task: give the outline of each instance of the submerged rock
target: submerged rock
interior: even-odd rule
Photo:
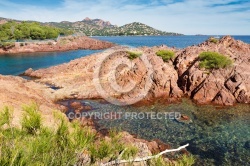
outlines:
[[[182,114],[180,118],[176,119],[176,121],[181,123],[188,124],[192,123],[193,122],[191,118],[189,116]]]
[[[248,149],[250,149],[250,141],[247,141],[245,144],[245,148]]]

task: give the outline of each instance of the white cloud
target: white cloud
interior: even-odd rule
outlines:
[[[174,0],[168,1],[165,0],[165,5],[158,6],[159,2],[160,1],[152,0],[150,4],[125,3],[129,1],[123,0],[119,1],[113,0],[106,1],[96,0],[91,1],[87,0],[65,0],[63,4],[54,9],[36,6],[26,5],[18,5],[5,0],[1,0],[0,3],[1,17],[14,18],[24,20],[33,20],[46,22],[47,21],[76,21],[84,19],[85,17],[96,18],[100,18],[109,21],[114,24],[122,25],[136,21],[144,23],[161,30],[176,32],[187,34],[249,34],[250,24],[249,18],[250,12],[246,7],[249,7],[250,3],[235,5],[212,7],[215,4],[225,4],[233,0],[213,0],[209,1],[197,0],[185,0],[184,2],[174,3],[169,3]]]

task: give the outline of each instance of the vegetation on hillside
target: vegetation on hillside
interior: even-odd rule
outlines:
[[[216,52],[203,52],[199,55],[199,59],[200,63],[199,64],[200,68],[210,69],[214,69],[225,68],[231,66],[233,63],[233,61],[228,57],[224,55],[220,54]]]
[[[156,55],[162,57],[162,58],[164,62],[168,62],[169,60],[174,58],[175,57],[175,53],[173,51],[169,50],[160,50],[156,52]]]
[[[11,40],[17,40],[28,39],[39,40],[56,38],[60,34],[72,34],[72,31],[67,30],[59,28],[48,26],[43,26],[36,22],[21,22],[21,23],[13,21],[10,21],[6,23],[1,25],[0,26],[0,41]]]
[[[181,34],[170,32],[161,31],[153,28],[147,25],[137,22],[132,23],[128,24],[118,27],[114,25],[99,24],[97,23],[103,20],[97,19],[93,19],[93,20],[73,22],[48,23],[48,25],[50,25],[61,28],[72,30],[77,33],[81,33],[87,36],[122,36],[147,35],[155,35],[153,36],[162,35],[181,35]]]
[[[167,32],[155,29],[149,26],[139,22],[135,22],[118,27],[119,26],[113,25],[108,21],[104,21],[100,19],[91,19],[87,18],[81,21],[71,22],[67,21],[57,22],[53,22],[39,23],[42,25],[49,27],[56,27],[64,31],[67,30],[66,32],[69,33],[79,33],[88,36],[122,36],[127,35],[131,36],[138,35],[149,35],[153,36],[162,35],[168,35],[173,36],[178,35],[182,35],[182,34],[171,32]],[[0,16],[0,20],[8,22],[13,22],[22,23],[21,21],[8,19],[6,18],[1,18]],[[31,23],[33,22],[28,22]]]

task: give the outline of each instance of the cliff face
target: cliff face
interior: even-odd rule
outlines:
[[[111,49],[111,50],[75,60],[68,63],[46,69],[41,69],[36,71],[28,70],[25,75],[39,77],[38,81],[53,84],[62,88],[54,92],[58,99],[69,98],[103,98],[103,92],[119,102],[131,103],[131,101],[136,101],[146,90],[147,94],[139,101],[150,101],[159,98],[169,101],[174,101],[183,96],[187,95],[198,103],[203,104],[212,103],[224,105],[232,105],[237,102],[242,103],[250,103],[250,75],[249,71],[250,61],[250,45],[234,39],[228,36],[223,38],[217,43],[207,41],[197,46],[188,47],[187,49],[177,50],[164,46],[148,48],[149,47],[138,48],[137,51],[143,52],[145,57],[149,60],[150,67],[140,57],[126,63],[126,65],[120,65],[113,67],[119,62],[126,62],[128,56],[127,48]],[[227,56],[234,61],[233,66],[228,68],[209,71],[199,68],[199,63],[196,59],[203,51],[213,51],[218,52]],[[175,51],[176,57],[174,61],[164,62],[160,57],[156,56],[156,52],[163,49]],[[114,86],[114,81],[124,89],[119,91]],[[97,78],[102,88],[102,94],[96,83]],[[98,78],[94,73],[98,70]],[[131,81],[134,83],[131,89]],[[115,76],[113,79],[113,75],[115,70]]]
[[[20,53],[39,52],[48,52],[61,51],[65,51],[81,49],[88,49],[93,50],[106,49],[111,47],[115,45],[114,44],[109,42],[102,41],[86,37],[78,37],[71,36],[67,37],[63,37],[56,41],[53,40],[49,41],[33,42],[15,43],[14,47],[4,48],[0,48],[0,54],[13,53]]]
[[[249,80],[250,74],[249,70],[250,60],[250,45],[242,42],[241,41],[237,41],[230,37],[226,36],[221,39],[217,44],[207,41],[197,46],[189,47],[183,50],[178,56],[175,61],[175,65],[179,76],[178,83],[179,87],[183,90],[183,92],[199,103],[203,104],[211,102],[218,104],[231,105],[237,102],[244,103],[250,103],[250,85]],[[199,54],[204,51],[211,51],[218,52],[227,56],[234,61],[233,67],[223,69],[213,70],[210,72],[200,69],[196,60]]]

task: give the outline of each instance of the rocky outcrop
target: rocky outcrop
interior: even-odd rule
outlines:
[[[129,85],[133,81],[134,85],[133,89],[127,92],[120,92],[114,89],[114,83],[110,79],[112,76],[112,68],[116,62],[120,62],[120,60],[124,58],[128,60],[128,54],[125,48],[116,50],[110,50],[90,56],[74,60],[69,63],[56,66],[50,68],[33,71],[29,69],[25,73],[26,75],[40,78],[37,81],[54,85],[61,88],[55,92],[56,99],[73,98],[104,98],[96,88],[94,80],[99,79],[106,94],[108,94],[113,97],[124,102],[136,100],[137,97],[142,94],[149,84],[147,96],[141,101],[147,101],[158,98],[166,98],[175,100],[181,97],[183,93],[177,85],[178,75],[171,61],[168,63],[163,62],[161,58],[155,55],[155,51],[162,49],[171,49],[164,46],[163,47],[141,48],[137,50],[142,51],[152,65],[152,72],[149,76],[147,67],[143,61],[139,58],[129,62],[134,63],[132,68],[120,65],[116,69],[116,81],[119,86],[123,88]],[[94,72],[99,69],[99,77],[95,79]],[[101,69],[97,68],[101,62]],[[104,57],[108,55],[108,59]],[[146,83],[151,81],[151,84]]]
[[[179,77],[178,83],[183,92],[189,96],[197,102],[197,103],[204,104],[212,102],[216,104],[228,105],[232,105],[237,102],[244,103],[250,103],[250,88],[249,79],[250,75],[249,71],[250,59],[250,45],[242,42],[241,41],[237,41],[230,37],[226,36],[221,39],[217,44],[209,41],[209,40],[197,46],[188,47],[181,52],[175,60],[175,64]],[[228,68],[209,71],[205,70],[199,68],[197,59],[200,53],[206,51],[211,51],[218,52],[222,54],[227,56],[234,61],[233,66]]]
[[[62,37],[58,39],[58,41],[51,40],[51,41],[31,42],[15,43],[15,46],[8,49],[2,48],[0,48],[0,54],[4,54],[9,53],[13,54],[14,53],[21,53],[40,52],[48,52],[61,51],[65,51],[81,49],[86,49],[95,50],[106,49],[114,46],[114,44],[109,42],[102,41],[90,38],[84,36],[80,37],[72,36],[68,36],[70,37]]]
[[[182,96],[186,95],[200,104],[206,104],[211,103],[223,105],[232,105],[237,102],[242,103],[250,103],[250,85],[249,81],[250,75],[249,71],[250,59],[250,45],[226,36],[217,43],[210,42],[209,40],[201,44],[180,50],[175,49],[164,46],[154,47],[150,48],[146,47],[139,48],[133,51],[142,51],[152,66],[152,73],[148,76],[149,67],[139,58],[130,61],[131,65],[120,65],[114,69],[113,67],[117,62],[121,62],[128,57],[127,48],[112,49],[107,51],[90,56],[81,58],[68,63],[46,69],[41,69],[36,71],[30,70],[26,71],[26,75],[39,77],[39,82],[49,83],[62,88],[54,92],[58,99],[69,98],[103,98],[94,83],[97,78],[93,77],[96,70],[100,70],[98,78],[101,80],[102,86],[106,93],[123,101],[134,101],[138,96],[142,94],[142,90],[147,88],[147,81],[151,81],[147,95],[140,101],[151,101],[158,98],[170,101],[176,101]],[[205,51],[211,51],[218,52],[227,56],[234,61],[233,66],[223,69],[211,70],[207,70],[199,68],[198,55]],[[154,53],[163,49],[175,51],[176,57],[174,61],[165,62]],[[116,70],[115,76],[115,80],[119,86],[125,88],[134,80],[135,86],[128,92],[119,93],[113,86],[112,75],[112,70]]]

